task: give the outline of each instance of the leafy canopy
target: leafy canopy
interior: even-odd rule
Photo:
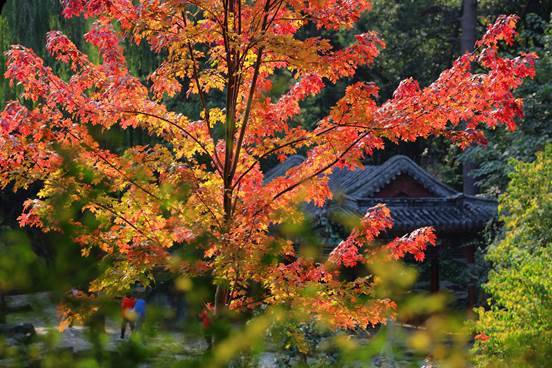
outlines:
[[[504,237],[490,248],[487,257],[494,265],[485,288],[490,295],[490,308],[487,312],[482,308],[478,310],[480,319],[476,324],[479,339],[475,346],[476,362],[481,366],[503,366],[536,367],[545,365],[550,361],[552,336],[551,300],[552,284],[549,273],[552,256],[552,145],[548,144],[544,151],[537,153],[535,162],[529,163],[517,161],[512,162],[514,170],[510,176],[511,180],[506,193],[500,197],[500,210],[505,227]]]
[[[294,122],[306,97],[319,94],[325,87],[354,74],[359,66],[371,65],[385,44],[375,32],[357,33],[352,44],[337,50],[327,38],[298,36],[298,31],[307,26],[333,31],[350,28],[371,5],[365,0],[296,1],[292,0],[241,1],[182,0],[64,0],[65,17],[84,16],[95,20],[84,39],[97,48],[101,63],[94,63],[63,34],[54,30],[47,35],[46,48],[54,59],[71,69],[71,78],[60,78],[32,50],[15,45],[7,53],[7,78],[23,90],[18,101],[9,102],[0,116],[0,183],[20,190],[39,180],[43,185],[36,198],[29,199],[19,222],[49,231],[62,230],[63,221],[71,222],[73,237],[85,256],[94,248],[102,250],[122,272],[109,271],[92,285],[95,290],[113,291],[114,285],[124,288],[132,281],[115,275],[147,273],[156,268],[167,268],[187,276],[209,275],[218,286],[215,313],[221,304],[233,309],[252,308],[262,303],[285,304],[314,317],[326,316],[331,325],[345,327],[373,325],[384,321],[395,309],[395,302],[374,294],[379,280],[366,275],[349,281],[339,274],[343,267],[371,264],[381,252],[398,259],[410,253],[422,261],[427,244],[436,242],[431,228],[421,229],[384,245],[373,245],[373,240],[392,225],[388,209],[378,206],[369,211],[352,234],[327,259],[295,254],[292,242],[269,230],[284,222],[297,223],[303,218],[295,204],[307,200],[321,207],[331,196],[327,178],[334,167],[361,168],[363,159],[384,146],[384,142],[413,141],[421,137],[445,136],[462,146],[484,139],[480,127],[504,125],[513,130],[523,104],[511,93],[533,72],[534,54],[503,58],[498,52],[499,42],[513,43],[517,17],[501,16],[478,43],[476,52],[461,56],[431,84],[423,90],[413,78],[402,82],[389,100],[379,106],[374,100],[379,90],[373,83],[357,82],[347,87],[344,94],[312,130],[306,130]],[[159,144],[135,145],[119,153],[103,147],[90,129],[107,131],[115,127],[140,128],[156,138]],[[144,83],[128,71],[122,40],[146,44],[164,59]],[[264,182],[260,163],[273,155],[282,160],[300,150],[306,153],[306,160],[270,182]],[[284,70],[291,74],[296,83],[276,100],[269,98],[273,77]],[[169,108],[171,100],[198,98],[201,108],[200,116],[188,116]],[[189,256],[175,262],[170,250],[185,250]],[[474,63],[483,71],[472,72]]]

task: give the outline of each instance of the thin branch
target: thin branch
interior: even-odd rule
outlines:
[[[238,164],[240,152],[248,122],[250,115],[252,104],[261,63],[263,49],[259,48],[256,61],[248,98],[243,120],[238,139],[236,146],[236,152],[234,158],[232,167],[229,176],[233,178]]]
[[[205,207],[217,223],[220,228],[222,228],[222,224],[220,223],[218,218],[214,212],[207,204],[201,194],[201,189],[199,185],[200,181],[196,176],[192,169],[191,171],[190,169],[192,175],[198,186],[197,190],[194,192],[198,195],[197,196],[200,201]]]
[[[155,243],[157,243],[157,245],[162,246],[161,242],[157,239],[153,239],[136,226],[127,219],[121,215],[119,214],[114,210],[106,206],[94,201],[89,201],[94,204],[95,204],[111,213],[122,220],[139,233],[147,239]]]
[[[201,142],[184,128],[172,121],[161,116],[146,112],[130,110],[121,110],[115,112],[143,115],[159,119],[173,126],[181,131],[190,138],[197,144],[201,147],[204,152],[208,155],[212,162],[215,169],[222,175],[217,165],[217,161],[213,157],[205,145]]]
[[[231,185],[236,171],[242,146],[250,115],[256,87],[258,77],[260,73],[260,68],[262,59],[263,47],[260,47],[257,52],[257,57],[251,83],[245,111],[236,147],[236,152],[233,160],[232,167],[229,174],[230,178],[229,179]],[[270,0],[266,0],[264,10],[264,15],[261,27],[261,33],[264,33],[266,29],[269,15],[269,10],[271,6]]]
[[[267,28],[271,26],[275,20],[276,17],[281,8],[281,7],[284,2],[285,1],[281,0],[277,3],[272,4],[276,6],[276,9],[270,21],[268,22],[267,27]]]
[[[67,133],[82,144],[83,144],[85,148],[89,149],[90,151],[94,151],[99,158],[110,167],[115,170],[122,175],[124,179],[153,198],[159,201],[161,199],[150,191],[145,188],[140,184],[139,184],[132,179],[127,176],[124,172],[117,167],[101,154],[100,151],[95,150],[94,148],[83,142],[84,141],[67,129]]]
[[[192,64],[193,77],[197,87],[200,100],[200,102],[204,110],[205,118],[210,133],[210,123],[209,112],[204,94],[200,84],[198,66],[195,57],[191,43],[188,39],[186,42]],[[187,27],[186,15],[183,11],[181,15],[184,23],[184,27]]]
[[[257,157],[253,163],[242,173],[234,183],[234,188],[242,180],[244,176],[248,174],[254,167],[258,163],[260,163],[260,160],[284,148],[303,142],[310,140],[310,137],[302,137],[304,138],[299,138],[273,148]],[[314,136],[318,137],[326,133],[339,127],[341,127],[338,125],[325,129]]]
[[[331,162],[314,173],[302,179],[296,183],[281,191],[271,199],[275,200],[284,194],[294,189],[300,185],[313,178],[321,174],[336,164],[342,158],[361,140],[371,133],[369,130],[363,133],[356,139],[340,154]]]

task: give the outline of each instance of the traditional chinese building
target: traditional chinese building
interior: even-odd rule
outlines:
[[[439,239],[439,246],[430,249],[429,268],[422,277],[429,281],[429,288],[433,291],[439,290],[442,279],[455,279],[454,270],[448,267],[442,268],[443,256],[448,261],[458,260],[457,272],[463,272],[461,264],[468,265],[473,264],[475,255],[473,244],[486,224],[497,216],[497,204],[495,200],[466,195],[445,185],[406,156],[397,155],[380,165],[368,165],[358,170],[337,169],[331,174],[329,182],[334,198],[322,208],[307,203],[306,210],[311,216],[317,230],[324,239],[327,253],[348,235],[338,219],[346,215],[363,216],[369,208],[379,203],[384,203],[390,210],[395,225],[384,237],[389,238],[403,235],[420,227],[431,226],[435,228]],[[301,163],[305,157],[295,155],[266,173],[265,180],[269,181],[284,174],[289,168]],[[475,288],[473,283],[467,282],[462,286],[457,284],[455,292],[464,293],[470,307],[475,301]],[[448,287],[454,289],[454,285],[448,283]]]

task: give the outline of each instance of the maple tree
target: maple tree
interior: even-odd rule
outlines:
[[[102,63],[94,64],[64,34],[52,30],[45,41],[50,55],[73,71],[68,81],[58,77],[32,50],[17,45],[8,50],[6,78],[22,87],[21,100],[9,102],[0,115],[0,184],[22,189],[37,181],[43,184],[36,198],[28,199],[19,224],[39,227],[45,231],[59,231],[64,217],[55,215],[62,209],[78,207],[82,215],[70,217],[75,242],[81,245],[83,256],[96,247],[116,261],[105,277],[92,283],[92,290],[127,287],[132,279],[159,266],[187,276],[210,275],[217,286],[214,314],[224,307],[238,310],[266,304],[286,304],[313,316],[325,316],[332,325],[340,327],[370,326],[383,322],[396,308],[394,301],[374,295],[377,280],[369,276],[349,281],[340,277],[341,268],[368,265],[382,252],[395,259],[411,254],[421,262],[427,245],[436,243],[432,228],[420,229],[386,245],[375,245],[373,239],[392,226],[389,210],[379,205],[368,212],[356,230],[322,262],[295,254],[293,243],[268,230],[285,221],[300,222],[304,216],[295,204],[308,200],[321,207],[332,195],[328,187],[328,176],[334,167],[359,168],[365,158],[388,142],[410,141],[431,136],[445,136],[462,146],[485,139],[480,128],[504,125],[513,130],[523,104],[512,94],[525,78],[533,75],[534,54],[523,54],[513,59],[499,55],[499,40],[511,45],[515,35],[516,16],[501,16],[480,41],[475,52],[463,55],[431,85],[422,89],[414,79],[403,80],[390,100],[377,105],[377,85],[360,81],[350,85],[328,115],[310,131],[294,123],[302,101],[321,92],[326,85],[354,76],[358,67],[371,64],[385,44],[375,32],[356,34],[354,44],[338,50],[323,37],[298,37],[298,30],[308,25],[327,30],[351,29],[361,14],[371,8],[368,0],[267,1],[213,0],[64,0],[64,15],[92,17],[95,21],[84,39],[98,49]],[[91,132],[94,125],[106,131],[114,127],[142,129],[163,143],[131,147],[120,153],[105,148]],[[138,44],[145,41],[153,51],[165,57],[144,83],[128,72],[121,42],[124,37]],[[274,155],[281,160],[299,151],[306,152],[306,160],[270,182],[264,182],[260,162]],[[167,100],[197,98],[201,106],[200,117],[189,117],[167,108]],[[286,69],[295,81],[292,87],[275,101],[270,98],[271,78]],[[201,252],[201,258],[174,263],[169,249],[190,247]],[[263,286],[263,300],[253,299],[249,292],[252,283]],[[309,286],[313,293],[301,292]]]

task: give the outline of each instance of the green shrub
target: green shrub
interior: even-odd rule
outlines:
[[[479,320],[476,324],[477,334],[474,349],[476,366],[509,367],[545,367],[552,359],[552,310],[550,266],[552,262],[552,144],[548,144],[543,152],[538,153],[535,161],[531,163],[517,161],[513,162],[514,170],[510,176],[511,180],[507,191],[500,199],[499,212],[504,225],[504,233],[500,240],[490,247],[487,257],[493,266],[488,283],[483,287],[489,295],[489,309],[478,308]]]

